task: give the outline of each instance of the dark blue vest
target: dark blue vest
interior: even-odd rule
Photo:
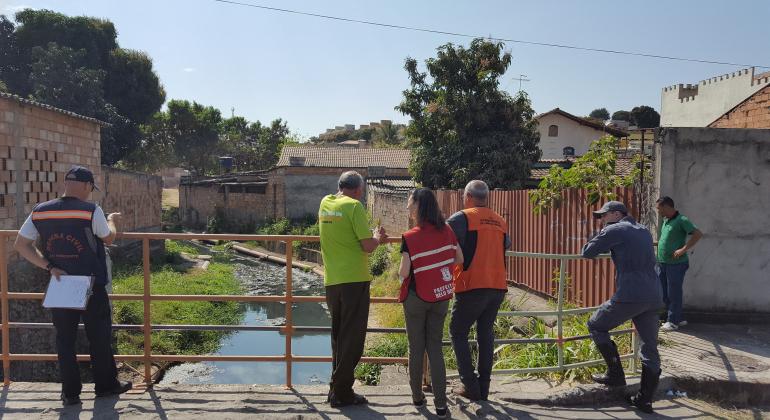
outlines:
[[[64,197],[39,204],[32,211],[32,220],[41,237],[43,254],[54,266],[63,270],[72,275],[93,276],[95,285],[105,285],[107,281],[107,272],[105,250],[102,240],[94,235],[92,228],[92,218],[97,205],[71,197]]]

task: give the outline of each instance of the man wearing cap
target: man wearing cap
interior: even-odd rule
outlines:
[[[630,216],[625,205],[617,201],[608,201],[597,211],[593,212],[595,218],[601,221],[603,228],[596,236],[583,246],[582,253],[583,258],[593,258],[603,253],[610,252],[616,269],[616,290],[613,296],[599,307],[587,323],[591,336],[607,364],[608,368],[604,375],[594,375],[595,382],[609,386],[624,386],[626,382],[617,347],[610,337],[609,331],[632,319],[641,343],[640,354],[643,367],[640,390],[637,394],[628,398],[629,402],[644,412],[652,413],[652,400],[661,372],[659,354],[657,348],[658,322],[658,310],[663,306],[661,288],[655,270],[656,259],[654,254],[652,237],[649,231]]]
[[[111,310],[106,289],[108,278],[105,247],[114,241],[116,234],[115,222],[119,220],[121,213],[112,213],[105,217],[103,210],[97,205],[86,201],[96,187],[93,173],[85,167],[74,166],[66,174],[64,184],[66,188],[62,197],[36,205],[20,229],[14,247],[19,254],[33,264],[48,271],[52,277],[52,281],[60,281],[60,275],[92,276],[93,280],[92,294],[84,311],[68,309],[52,309],[52,317],[56,332],[56,341],[62,386],[61,398],[64,405],[79,404],[82,386],[75,348],[78,325],[82,317],[89,343],[90,357],[95,384],[96,397],[115,395],[131,389],[131,382],[118,381],[112,346]],[[39,237],[41,245],[39,249],[34,243]]]

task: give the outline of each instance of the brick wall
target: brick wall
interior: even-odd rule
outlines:
[[[770,128],[770,86],[767,86],[754,94],[745,101],[708,126],[712,128],[743,128],[766,129]]]
[[[129,171],[103,166],[102,171],[104,181],[100,203],[105,213],[120,212],[123,216],[120,227],[121,231],[159,231],[161,226],[162,178],[159,176]]]
[[[408,197],[408,193],[390,193],[369,191],[367,198],[367,206],[374,220],[378,219],[388,234],[393,237],[397,237],[402,233],[410,228],[410,224],[408,212],[406,208]]]
[[[0,100],[0,229],[17,230],[36,203],[56,198],[63,189],[64,174],[74,164],[85,165],[94,171],[97,182],[101,182],[100,159],[100,126],[96,121],[84,119],[3,96]],[[17,260],[15,253],[9,253],[8,257],[12,262]],[[13,238],[8,238],[7,249],[11,249]]]
[[[205,227],[209,219],[213,217],[219,212],[223,217],[228,231],[237,232],[251,230],[258,224],[274,217],[273,210],[272,189],[269,185],[263,192],[233,191],[231,186],[223,185],[181,185],[179,190],[180,198],[180,210],[183,224],[190,227],[201,228]]]
[[[64,191],[64,175],[72,165],[83,165],[93,171],[102,193],[95,192],[91,198],[102,205],[106,212],[120,212],[125,215],[121,230],[144,231],[161,230],[161,177],[124,171],[100,166],[100,122],[38,104],[26,102],[20,99],[0,95],[0,229],[15,230],[19,228],[35,204],[58,197]],[[15,252],[10,252],[15,237],[11,236],[7,238],[9,266],[9,290],[16,292],[43,292],[48,280],[45,271],[20,261]],[[18,353],[55,353],[53,330],[15,330],[10,336],[11,351]],[[28,362],[15,362],[11,373],[13,380],[58,380],[56,363]],[[36,301],[14,301],[9,306],[11,322],[50,322],[50,314]],[[117,251],[122,254],[131,249],[133,244],[123,242]],[[87,351],[85,343],[81,341],[79,352]],[[156,248],[162,250],[162,242],[158,241]]]

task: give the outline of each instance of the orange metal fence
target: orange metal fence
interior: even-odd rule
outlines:
[[[528,190],[491,191],[489,206],[508,221],[513,250],[524,252],[558,254],[578,254],[590,234],[601,229],[593,220],[591,212],[598,209],[602,203],[591,205],[586,204],[586,190],[571,189],[563,192],[561,206],[541,215],[534,214],[530,203]],[[595,262],[578,259],[568,261],[567,272],[571,274],[567,281],[567,300],[583,306],[596,306],[609,298],[614,291],[614,266],[608,258]],[[558,260],[509,258],[507,268],[509,281],[551,296],[556,297],[556,282],[551,280],[558,277]],[[463,208],[462,190],[437,190],[436,195],[444,215],[448,216]],[[628,205],[631,215],[639,217],[633,188],[617,188],[614,192],[618,199]]]
[[[292,278],[293,242],[319,242],[318,236],[262,235],[193,234],[152,233],[120,233],[119,238],[141,240],[144,283],[143,294],[110,294],[112,300],[137,300],[143,302],[144,324],[136,327],[144,333],[144,353],[140,355],[115,355],[116,360],[144,362],[144,381],[147,387],[152,385],[151,363],[158,361],[181,361],[186,362],[217,361],[286,362],[286,387],[292,387],[292,362],[332,362],[331,356],[300,356],[292,354],[292,338],[294,331],[319,328],[295,326],[292,317],[292,302],[325,302],[325,296],[294,296]],[[258,296],[226,295],[159,295],[151,293],[150,250],[150,240],[191,240],[199,239],[235,241],[281,241],[286,243],[286,288],[284,295]],[[266,356],[232,355],[225,356],[205,355],[184,355],[152,354],[152,329],[192,329],[237,329],[276,330],[285,334],[285,354]],[[285,325],[277,327],[245,327],[200,325],[196,326],[163,326],[151,324],[151,301],[187,301],[285,302]],[[16,323],[9,320],[9,301],[14,300],[43,300],[44,293],[18,293],[9,291],[7,238],[16,236],[16,231],[0,230],[0,301],[2,305],[2,361],[5,386],[10,384],[11,361],[57,361],[57,354],[10,353],[10,328],[50,326],[50,324]],[[360,361],[368,363],[407,363],[408,358],[388,357],[363,357]],[[371,303],[398,303],[397,298],[381,297],[371,297]],[[368,328],[368,332],[385,332],[392,329]],[[89,355],[78,355],[78,360],[89,361]],[[400,242],[395,237],[387,242]]]

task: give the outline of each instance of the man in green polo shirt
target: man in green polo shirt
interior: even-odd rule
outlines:
[[[687,251],[693,248],[702,236],[702,232],[685,216],[679,213],[676,209],[672,198],[665,196],[656,201],[659,215],[664,217],[659,229],[658,241],[657,260],[659,268],[659,277],[667,310],[667,320],[660,328],[664,331],[672,331],[688,323],[682,318],[683,295],[683,283],[686,272],[689,266]]]
[[[338,182],[339,191],[322,199],[319,210],[319,226],[322,257],[324,262],[326,301],[332,319],[331,336],[332,358],[332,372],[328,401],[332,407],[367,404],[366,398],[353,392],[354,370],[363,353],[370,303],[370,277],[368,267],[368,254],[387,238],[384,228],[378,227],[373,234],[369,229],[367,213],[360,201],[364,190],[363,178],[356,171],[348,171],[341,175]]]

